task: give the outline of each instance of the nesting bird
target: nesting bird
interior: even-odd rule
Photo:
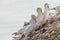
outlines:
[[[48,18],[49,14],[49,4],[47,3],[46,2],[44,6],[45,8],[44,13],[43,13],[45,20],[45,22]]]
[[[18,32],[12,33],[16,35],[22,34],[29,25],[29,22],[25,22],[23,28],[19,29]]]
[[[18,40],[22,37],[24,30],[25,32],[28,27],[29,27],[30,23],[31,22],[25,22],[23,28],[22,27],[19,31],[18,29],[18,32],[14,33],[16,35],[12,38],[15,38],[12,40]]]
[[[43,21],[43,16],[42,9],[41,8],[37,8],[37,12],[38,14],[36,18],[36,23],[41,25],[41,24]]]
[[[29,22],[25,22],[23,28],[18,31],[19,35],[21,33],[22,34],[26,29],[26,27],[27,29],[30,23]]]
[[[26,30],[24,34],[26,34],[32,31],[36,24],[36,16],[34,15],[31,16],[30,25]]]
[[[44,15],[43,19],[43,23],[41,24],[45,24],[47,21],[49,17],[49,12],[50,8],[49,10],[49,4],[47,3],[44,4],[44,8],[43,17]]]
[[[55,6],[57,7],[50,9],[52,10],[56,10],[55,14],[56,16],[60,14],[60,6]]]
[[[28,34],[35,28],[36,22],[36,17],[37,16],[33,15],[32,14],[30,22],[30,26],[25,30],[23,34],[25,35],[25,40],[28,35],[26,34]]]

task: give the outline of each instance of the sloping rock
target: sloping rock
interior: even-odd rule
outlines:
[[[48,22],[47,22],[41,26],[39,26],[41,27],[37,29],[31,32],[30,31],[30,35],[29,33],[26,40],[60,40],[60,14],[58,15],[56,15],[48,19]],[[22,38],[18,40],[24,40],[24,37],[25,35],[21,37]]]

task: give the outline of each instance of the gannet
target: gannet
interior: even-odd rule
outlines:
[[[49,4],[47,3],[45,3],[44,7],[45,7],[43,15],[44,15],[44,22],[46,22],[49,17]]]
[[[35,28],[36,22],[36,17],[37,16],[33,15],[32,14],[30,22],[30,26],[28,27],[24,33],[25,34],[29,33],[30,32]]]
[[[25,35],[25,36],[24,40],[26,40],[26,38],[31,31],[35,28],[36,22],[36,16],[34,15],[31,16],[30,25],[23,34]]]
[[[43,16],[42,9],[41,8],[37,8],[37,14],[38,12],[36,19],[37,24],[41,24],[43,21]]]
[[[29,22],[25,22],[23,26],[23,28],[19,29],[18,32],[12,33],[16,35],[22,34],[25,30],[26,29],[28,28],[29,24]]]
[[[22,36],[24,31],[26,31],[26,30],[29,26],[29,22],[25,22],[23,28],[19,29],[18,32],[14,33],[17,34],[12,38],[17,39],[19,39],[17,40],[21,39]]]
[[[52,10],[56,10],[55,15],[58,14],[60,14],[60,6],[55,6],[57,7],[50,9]]]
[[[29,25],[29,22],[25,22],[23,28],[19,30],[18,29],[18,33],[23,33]]]

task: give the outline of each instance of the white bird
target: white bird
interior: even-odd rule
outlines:
[[[23,28],[19,29],[18,32],[13,33],[13,34],[18,35],[23,34],[23,33],[29,26],[29,22],[25,22]]]
[[[36,18],[35,17],[37,16],[33,15],[32,14],[30,22],[30,26],[25,30],[23,34],[25,35],[25,36],[24,40],[26,40],[26,38],[31,31],[37,26],[35,26],[36,24]]]
[[[45,23],[48,19],[49,17],[49,4],[47,3],[45,3],[44,7],[45,7],[43,15],[44,15],[44,21]]]
[[[56,8],[52,8],[51,10],[57,10],[55,11],[60,12],[60,6],[56,6]]]
[[[22,33],[29,27],[30,23],[31,22],[25,22],[23,28],[18,31],[18,33]]]
[[[43,16],[44,18],[42,11],[42,9],[41,8],[37,8],[37,12],[38,14],[36,18],[36,20],[37,24],[41,24],[43,21]]]
[[[30,26],[28,27],[24,33],[25,34],[29,33],[30,32],[35,28],[36,22],[36,18],[35,17],[37,16],[33,15],[32,14],[30,22]]]
[[[60,6],[55,6],[57,7],[50,9],[52,10],[56,10],[56,13],[54,14],[56,14],[60,13]]]

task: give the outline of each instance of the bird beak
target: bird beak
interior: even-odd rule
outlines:
[[[49,9],[52,10],[56,10],[56,8],[51,8],[53,9]]]

